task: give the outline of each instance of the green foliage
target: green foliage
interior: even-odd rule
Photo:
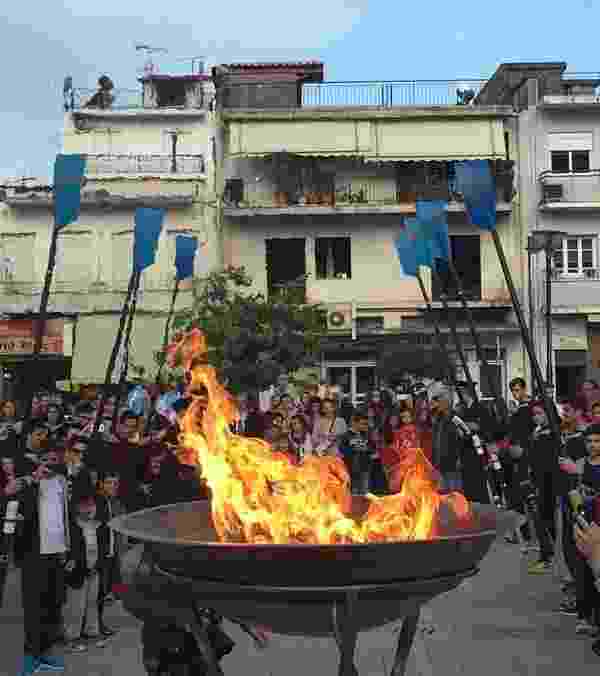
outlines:
[[[230,266],[195,282],[193,308],[177,315],[173,322],[173,332],[198,328],[205,333],[209,349],[209,358],[222,379],[233,392],[262,390],[277,382],[279,376],[312,364],[318,354],[323,325],[324,309],[319,305],[304,303],[296,288],[287,289],[273,298],[266,298],[263,294],[251,293],[252,280],[243,267]]]

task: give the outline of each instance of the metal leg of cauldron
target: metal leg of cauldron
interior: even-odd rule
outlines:
[[[354,663],[354,657],[358,634],[357,628],[356,617],[358,598],[358,592],[353,591],[346,594],[341,613],[339,604],[334,603],[332,607],[334,636],[340,653],[340,661],[339,665],[338,676],[359,676]]]
[[[207,666],[206,676],[223,676],[223,672],[220,667],[209,637],[207,631],[206,624],[196,606],[193,606],[194,621],[191,627],[192,632],[197,641],[200,652]]]
[[[417,630],[420,618],[420,608],[418,607],[414,613],[405,617],[403,621],[397,644],[396,652],[393,666],[391,676],[405,676],[409,657]]]

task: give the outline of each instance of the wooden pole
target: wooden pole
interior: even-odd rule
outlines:
[[[112,383],[112,377],[119,351],[122,345],[126,322],[128,316],[130,303],[132,296],[134,290],[139,283],[140,272],[134,270],[130,277],[127,293],[121,311],[119,326],[115,339],[107,367],[102,395],[99,403],[96,417],[93,428],[92,437],[97,437],[108,395],[109,390]]]
[[[457,289],[457,294],[466,314],[471,335],[479,362],[485,367],[489,366],[475,326],[473,315],[464,294],[462,283],[457,271],[452,260],[448,261],[449,268],[455,282]],[[507,409],[505,400],[501,393],[498,389],[495,382],[491,378],[490,387],[494,398],[499,409],[499,413],[504,421],[507,416]]]
[[[180,288],[180,280],[176,279],[172,294],[170,306],[165,325],[162,346],[163,354],[169,342],[169,336],[171,324],[175,310],[176,302]],[[156,375],[155,384],[159,386],[164,363],[161,363]]]
[[[58,236],[60,229],[55,223],[52,228],[49,254],[39,309],[37,315],[37,319],[34,323],[35,330],[34,335],[34,345],[31,366],[31,373],[37,375],[38,371],[37,367],[42,349],[47,317],[47,310],[56,262]],[[32,419],[33,407],[33,400],[35,393],[34,387],[37,387],[37,383],[32,383],[32,388],[29,397],[26,413],[28,419]]]
[[[131,336],[136,310],[141,276],[138,272],[134,288],[132,294],[131,302],[123,341],[124,349],[124,356],[119,379],[117,396],[113,413],[112,424],[112,430],[116,429],[119,410],[122,399],[123,390],[127,381],[129,362]]]
[[[443,337],[437,320],[435,316],[423,279],[418,271],[416,276],[428,311],[432,320],[434,331],[440,352],[444,355],[448,374],[451,384],[454,388],[462,404],[466,406],[466,402],[461,389],[457,387],[457,382],[453,364],[452,363]]]
[[[492,229],[491,234],[510,295],[513,306],[521,332],[522,339],[529,357],[534,382],[539,391],[557,449],[562,448],[562,441],[558,419],[553,405],[546,392],[544,380],[527,325],[521,305],[507,261],[502,243],[496,229]]]
[[[471,375],[464,351],[462,341],[458,333],[455,320],[451,313],[448,303],[447,294],[443,287],[442,281],[435,267],[435,261],[431,268],[433,277],[436,279],[442,288],[440,298],[443,306],[446,313],[449,329],[456,347],[463,370],[468,384],[471,391],[474,402],[479,406],[479,400],[475,385]]]

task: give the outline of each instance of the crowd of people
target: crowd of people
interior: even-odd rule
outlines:
[[[555,412],[562,436],[561,448],[554,441],[551,422],[542,401],[530,397],[526,382],[518,377],[509,384],[513,400],[507,413],[499,406],[485,406],[467,382],[454,388],[408,376],[398,387],[375,390],[357,408],[333,386],[311,385],[296,393],[286,386],[239,398],[240,418],[232,432],[268,441],[275,452],[287,454],[291,461],[300,464],[307,455],[338,455],[347,465],[353,495],[386,494],[401,491],[407,455],[420,447],[436,471],[441,491],[461,490],[469,500],[485,503],[496,502],[523,514],[521,525],[507,540],[527,551],[539,549],[539,560],[528,565],[529,574],[549,574],[557,557],[563,559],[568,576],[563,581],[565,598],[558,611],[577,617],[575,632],[595,637],[594,650],[600,655],[600,594],[596,582],[600,567],[598,527],[587,528],[583,520],[600,524],[600,388],[587,381],[575,401],[558,401]],[[52,655],[52,645],[61,640],[69,651],[82,652],[90,645],[103,646],[114,632],[104,621],[104,609],[120,595],[119,558],[129,544],[110,530],[107,523],[118,514],[148,507],[208,497],[208,492],[179,443],[182,421],[191,404],[182,388],[171,393],[146,391],[140,386],[116,413],[114,400],[105,403],[102,421],[97,420],[100,394],[95,387],[84,388],[76,399],[59,394],[39,396],[34,402],[33,416],[19,420],[16,403],[9,400],[0,403],[0,496],[3,515],[18,508],[19,519],[15,537],[2,536],[2,552],[11,554],[21,571],[25,632],[25,674],[62,669],[61,660]]]

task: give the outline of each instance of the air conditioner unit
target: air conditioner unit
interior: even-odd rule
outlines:
[[[544,201],[549,202],[554,202],[563,200],[564,190],[564,186],[561,184],[549,184],[543,186],[543,193]]]
[[[327,326],[328,330],[334,330],[338,331],[343,330],[350,331],[352,327],[352,310],[350,306],[341,306],[329,310],[327,314]]]

